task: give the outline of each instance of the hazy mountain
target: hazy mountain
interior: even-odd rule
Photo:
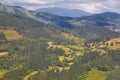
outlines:
[[[12,15],[17,16],[18,14],[18,18],[17,19],[15,18],[17,20],[15,21],[11,20],[12,21],[8,21],[11,19],[9,17],[13,18],[10,16],[8,16],[8,20],[7,17],[3,18],[0,19],[3,19],[1,20],[6,19],[6,20],[0,22],[2,23],[9,24],[13,24],[13,22],[19,23],[17,22],[16,21],[19,20],[19,16],[25,17],[33,20],[37,20],[37,22],[41,22],[41,21],[48,24],[48,25],[52,25],[57,26],[63,29],[65,29],[69,32],[71,32],[77,35],[87,39],[89,40],[90,39],[95,39],[95,40],[99,38],[103,39],[107,38],[111,38],[119,36],[119,34],[105,28],[106,27],[108,27],[112,24],[110,24],[105,20],[101,20],[98,18],[97,18],[98,20],[92,19],[94,18],[89,18],[90,16],[83,17],[79,18],[63,17],[62,16],[54,15],[49,13],[39,12],[29,11],[23,8],[16,6],[11,6],[1,5],[0,8],[0,12],[3,13],[10,15]],[[102,28],[97,27],[99,26],[102,26]],[[93,15],[91,16],[95,16],[97,15]],[[7,23],[4,22],[7,21]],[[103,14],[98,14],[101,15]],[[16,11],[17,9],[17,13]],[[21,25],[20,23],[19,25]],[[17,27],[17,24],[16,25]]]
[[[103,39],[112,38],[116,36],[116,37],[120,35],[119,34],[107,29],[106,28],[106,27],[110,27],[110,24],[104,20],[99,20],[101,21],[97,20],[84,18],[77,18],[63,17],[47,13],[38,13],[34,16],[37,16],[38,19],[42,19],[49,22],[50,23],[55,24],[53,25],[59,26],[65,28],[67,28],[68,32],[73,32],[75,34],[80,35],[80,36],[89,40],[90,39],[96,40],[97,39],[101,39],[99,38]],[[89,15],[88,17],[90,17]]]
[[[85,26],[93,26],[102,27],[106,27],[111,30],[117,31],[118,32],[120,28],[120,14],[111,12],[107,12],[99,14],[92,15],[90,16],[86,16],[78,18],[64,17],[60,16],[47,13],[39,12],[40,13],[35,13],[37,14],[33,15],[37,17],[37,19],[42,19],[42,20],[53,24],[61,27],[68,28],[76,27]]]
[[[120,20],[120,14],[111,12],[106,12],[101,14],[97,14],[89,16],[86,16],[78,18],[64,17],[48,13],[42,12],[40,12],[30,11],[19,6],[11,6],[0,4],[0,12],[5,13],[15,14],[18,15],[26,17],[33,18],[33,19],[47,23],[48,23],[62,27],[69,28],[83,26],[99,26],[106,27],[115,31],[119,31],[120,27],[119,28],[120,22],[119,24]],[[66,9],[65,13],[67,11]]]
[[[116,19],[120,19],[120,14],[119,13],[111,12],[104,12],[106,13],[97,14],[89,16],[85,16],[82,18],[90,19],[99,20],[97,19],[102,20],[111,20],[112,18],[112,20]]]
[[[49,8],[43,8],[36,10],[39,12],[45,12],[57,15],[61,16],[72,17],[78,17],[91,15],[91,14],[82,10],[72,9],[67,9],[55,7],[51,7]]]
[[[79,18],[64,17],[48,13],[42,12],[40,12],[30,11],[19,6],[11,6],[0,4],[0,12],[5,13],[15,14],[18,15],[31,18],[36,20],[41,21],[45,23],[49,23],[55,25],[66,28],[70,28],[82,26],[99,26],[106,27],[110,29],[118,32],[120,28],[119,27],[120,23],[119,25],[120,20],[119,20],[120,18],[118,13],[108,12],[100,14],[90,15],[92,16],[86,16]]]
[[[98,23],[95,25],[99,26],[103,26],[115,31],[120,32],[120,14],[118,13],[110,12],[106,12],[101,14],[97,14],[90,16],[82,17],[83,19],[91,21],[91,20],[96,23]]]

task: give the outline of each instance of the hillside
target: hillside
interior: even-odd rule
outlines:
[[[106,39],[118,37],[120,36],[120,34],[111,30],[107,29],[106,30],[106,25],[109,25],[106,23],[98,22],[98,24],[97,26],[97,22],[95,22],[94,19],[92,23],[92,20],[88,20],[88,21],[85,19],[78,18],[76,19],[77,18],[63,17],[59,16],[46,13],[38,13],[34,16],[37,16],[38,19],[43,19],[44,21],[48,21],[47,22],[60,27],[67,30],[67,31],[71,33],[72,31],[72,33],[77,35],[88,40],[92,40],[90,39],[94,40],[101,39],[101,40]],[[100,27],[99,23],[100,24],[105,24],[105,26]],[[93,24],[94,21],[95,23],[96,24]]]
[[[0,60],[0,79],[5,80],[32,80],[30,79],[36,80],[40,80],[40,79],[44,80],[48,79],[51,80],[55,79],[60,80],[72,79],[70,80],[82,79],[87,80],[94,79],[109,80],[111,74],[116,74],[114,71],[119,68],[119,48],[113,49],[109,48],[109,46],[105,45],[107,46],[103,48],[99,47],[102,46],[101,43],[94,41],[96,42],[90,43],[86,43],[86,39],[80,37],[75,35],[68,32],[58,27],[52,25],[39,22],[33,19],[11,14],[5,14],[1,13],[0,16],[1,17],[0,24]],[[112,42],[117,41],[119,41],[119,38],[115,38],[105,42],[106,43],[112,41]],[[111,77],[114,78],[118,78],[115,76]],[[10,36],[12,35],[17,35],[15,36]],[[118,68],[115,67],[118,66]]]
[[[108,29],[103,26],[91,25],[91,21],[95,21],[93,20],[88,20],[87,24],[85,19],[77,18],[63,17],[46,13],[29,12],[34,16],[37,16],[36,19],[29,16],[24,16],[16,13],[14,14],[10,12],[6,12],[9,10],[9,9],[4,12],[0,12],[0,80],[120,80],[119,74],[120,76],[120,34],[116,32],[112,31]],[[82,26],[79,26],[78,22],[79,22],[81,21],[86,25]],[[72,27],[68,26],[72,24]],[[16,6],[19,8],[21,7]],[[66,27],[64,26],[69,25]]]
[[[55,15],[48,13],[40,12],[30,11],[25,9],[21,7],[15,6],[9,6],[1,4],[0,7],[1,21],[0,23],[4,25],[8,24],[8,27],[11,23],[13,24],[14,20],[16,22],[16,24],[20,26],[21,24],[20,25],[17,21],[17,19],[19,19],[19,16],[21,16],[31,20],[36,20],[36,22],[35,21],[32,21],[36,23],[31,23],[26,26],[30,25],[28,26],[32,25],[30,24],[34,25],[35,26],[37,21],[37,24],[42,22],[52,25],[54,25],[59,28],[68,32],[76,35],[86,39],[90,41],[92,40],[90,39],[94,40],[98,40],[98,41],[102,40],[107,39],[118,37],[120,36],[120,33],[113,32],[115,31],[119,32],[119,14],[115,13],[109,13],[111,12],[100,14],[99,14],[88,16],[83,17],[79,18],[64,17]],[[16,15],[17,18],[16,20],[16,18],[13,18],[13,20],[9,20],[11,21],[8,20],[12,18],[12,15]],[[7,15],[9,19],[6,18],[6,15]],[[114,20],[113,21],[110,19],[114,18]],[[30,22],[25,22],[25,24],[31,22],[29,21]],[[107,20],[110,16],[111,18],[108,20]],[[3,15],[4,13],[5,15]],[[12,25],[10,25],[12,26],[14,25]],[[6,22],[8,23],[5,23]],[[101,27],[103,28],[100,28]],[[109,29],[106,29],[107,28]]]
[[[1,44],[0,51],[0,79],[7,80],[7,79],[14,80],[18,79],[23,80],[28,80],[28,78],[33,76],[37,74],[39,68],[41,71],[49,69],[49,66],[54,66],[51,64],[57,64],[56,62],[54,63],[54,60],[58,60],[57,57],[62,54],[63,56],[64,51],[60,49],[56,49],[55,51],[50,49],[50,50],[47,49],[48,45],[47,42],[50,41],[61,44],[68,44],[69,42],[73,43],[72,41],[64,39],[61,34],[62,33],[62,29],[59,28],[52,25],[39,22],[33,19],[21,16],[10,14],[7,13],[7,14],[0,13],[0,46]],[[58,55],[56,52],[62,52],[62,53]],[[35,72],[35,74],[33,73],[31,72]],[[54,58],[51,57],[56,57]],[[11,19],[12,17],[12,21]],[[5,66],[4,64],[5,62]],[[51,53],[53,54],[50,54]],[[17,77],[14,77],[15,76]]]
[[[24,36],[31,37],[35,37],[33,38],[38,37],[46,37],[50,35],[51,35],[51,37],[54,33],[59,34],[59,33],[62,29],[59,28],[52,25],[47,24],[40,22],[39,22],[35,20],[30,18],[24,17],[17,15],[10,14],[0,13],[0,24],[1,28],[9,28],[9,27],[14,29],[18,31],[20,34],[24,34]],[[53,31],[50,31],[51,29]],[[50,34],[49,32],[50,32],[52,33]],[[11,19],[12,17],[12,21]],[[4,27],[5,26],[7,27]],[[33,35],[30,35],[31,34]],[[37,36],[34,36],[35,35]]]

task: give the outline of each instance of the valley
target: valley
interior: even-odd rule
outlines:
[[[120,14],[114,13],[108,13],[98,14],[90,16],[86,16],[78,18],[75,18],[59,16],[47,13],[38,12],[32,11],[30,11],[21,7],[11,6],[0,4],[0,80],[120,80],[120,71],[120,33],[115,31],[108,28],[109,26],[114,25],[114,26],[116,30],[119,26],[118,22],[120,17],[119,16]]]

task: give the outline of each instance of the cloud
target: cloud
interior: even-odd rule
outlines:
[[[10,5],[21,6],[28,9],[34,10],[39,8],[52,7],[58,7],[72,9],[79,9],[92,13],[97,13],[109,11],[115,12],[119,12],[120,14],[120,8],[119,10],[120,5],[118,4],[120,4],[120,0],[0,0],[0,2],[6,4]]]

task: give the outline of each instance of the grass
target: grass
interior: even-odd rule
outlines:
[[[115,39],[111,39],[107,41],[102,41],[98,43],[90,43],[89,45],[89,49],[90,47],[91,51],[96,51],[101,53],[102,54],[106,54],[107,53],[106,49],[109,50],[120,50],[120,38],[113,38]]]
[[[17,70],[22,68],[23,66],[24,65],[20,64],[16,66],[12,66],[10,71],[12,71]]]
[[[120,49],[120,44],[118,44],[111,46],[107,46],[108,49],[113,50]]]
[[[75,36],[71,34],[63,33],[62,32],[62,36],[67,39],[72,40],[77,43],[82,44],[83,44],[83,43],[85,40],[81,38]]]
[[[69,48],[77,50],[83,50],[84,48],[84,47],[76,45],[69,45]]]
[[[107,72],[104,72],[96,69],[92,69],[92,70],[88,72],[88,75],[86,79],[84,80],[106,80],[107,76]]]
[[[115,38],[110,40],[108,41],[110,42],[120,42],[120,38]]]
[[[13,66],[9,69],[11,70],[8,70],[0,69],[0,79],[2,79],[5,74],[15,70],[19,69],[23,67],[23,65],[16,65],[18,66]]]
[[[62,33],[63,37],[69,40],[73,40],[76,44],[74,45],[69,45],[67,46],[71,49],[78,50],[83,50],[84,48],[85,39],[80,38],[73,35],[72,34]]]
[[[0,79],[4,77],[3,76],[9,71],[1,69],[0,72]]]
[[[108,44],[107,48],[111,50],[120,49],[120,38],[114,38],[116,39],[112,39],[106,42],[108,43]]]
[[[65,60],[65,56],[59,56],[59,62],[63,62]]]
[[[57,68],[57,66],[48,66],[47,72],[51,71],[55,71]]]
[[[63,45],[55,45],[51,42],[48,42],[48,48],[46,49],[54,48],[54,49],[58,48],[63,50],[64,52],[65,50],[65,54],[71,54],[72,50],[70,48],[66,47]]]
[[[74,62],[70,62],[69,64],[68,62],[69,66],[71,66],[75,63]]]
[[[63,33],[62,34],[62,35],[65,39],[74,41],[75,44],[71,45],[63,45],[59,44],[57,45],[52,42],[49,42],[47,43],[48,45],[47,49],[54,49],[58,48],[63,50],[64,52],[64,54],[58,57],[59,62],[63,63],[65,61],[69,61],[66,63],[70,66],[63,66],[65,67],[60,66],[62,67],[56,66],[60,72],[64,70],[69,70],[74,63],[75,62],[71,62],[75,59],[76,56],[81,56],[82,52],[85,48],[84,46],[85,40],[81,38],[75,36],[71,34]],[[49,69],[50,70],[54,70],[56,69],[50,66]]]
[[[18,40],[22,38],[22,36],[16,31],[12,29],[7,29],[5,30],[0,30],[0,32],[4,32],[2,33],[4,34],[6,39],[9,41]]]
[[[32,72],[25,77],[24,78],[23,80],[27,80],[31,77],[37,74],[38,72],[39,71],[34,71]]]
[[[75,57],[71,55],[69,55],[69,56],[64,58],[68,61],[72,61]]]
[[[6,56],[10,53],[8,52],[0,52],[0,57],[2,56]]]

